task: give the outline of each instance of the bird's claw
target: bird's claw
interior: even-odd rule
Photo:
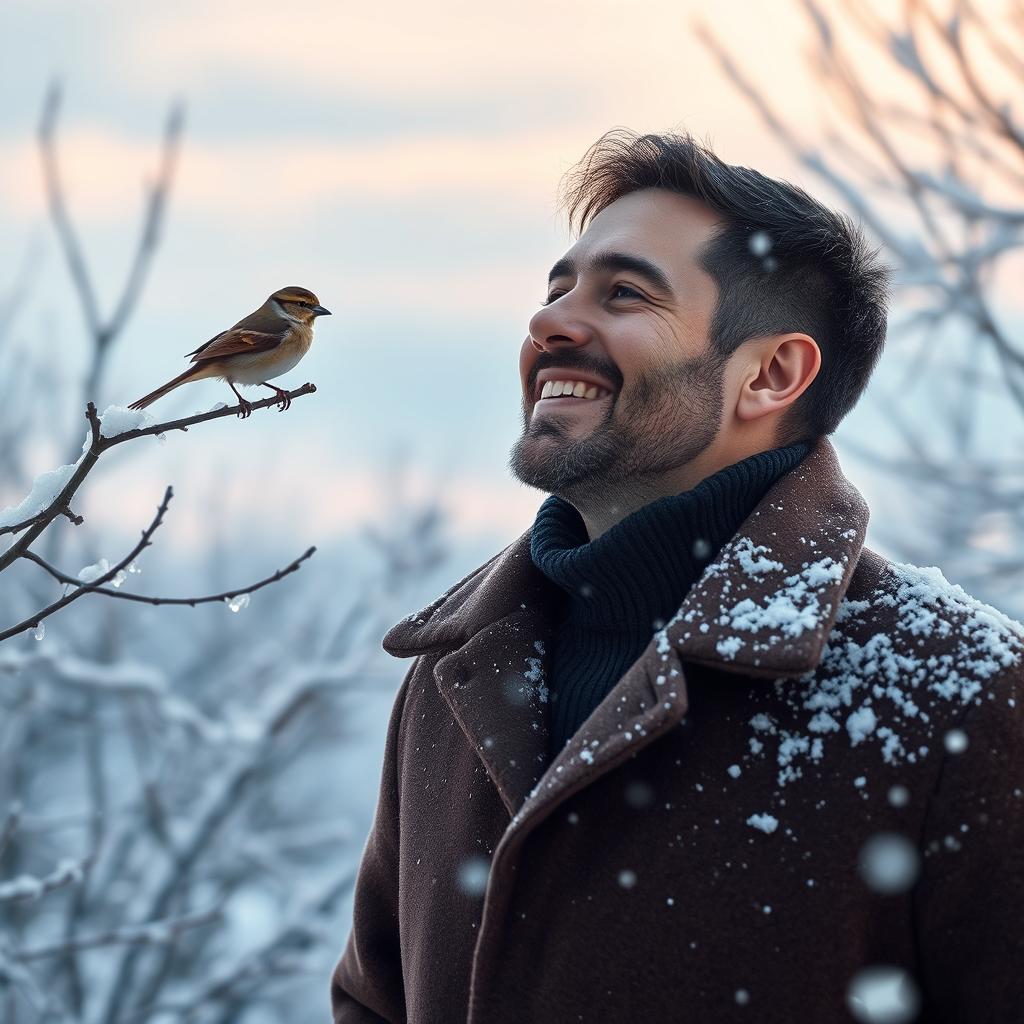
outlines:
[[[238,413],[238,417],[244,419],[251,415],[253,410],[252,404],[241,397],[239,401],[240,408]]]

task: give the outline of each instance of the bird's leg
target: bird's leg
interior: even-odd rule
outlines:
[[[290,407],[291,401],[287,391],[269,383],[265,382],[261,382],[261,386],[265,386],[270,388],[275,391],[279,399],[278,403],[279,411],[284,411]]]
[[[240,405],[239,418],[245,418],[252,414],[252,404],[242,397],[235,387],[234,383],[228,381],[229,385],[239,400]]]

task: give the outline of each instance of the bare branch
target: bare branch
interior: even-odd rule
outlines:
[[[115,929],[75,938],[65,942],[23,949],[14,954],[13,959],[22,962],[56,956],[65,956],[71,952],[79,952],[104,946],[123,944],[138,945],[161,945],[174,942],[183,931],[218,921],[223,915],[222,904],[208,910],[178,917],[132,925],[125,925]]]
[[[57,570],[31,551],[25,552],[23,557],[38,564],[53,576],[56,580],[109,597],[155,605],[186,605],[194,607],[198,604],[227,601],[243,594],[249,594],[279,580],[298,569],[301,563],[307,559],[317,550],[313,545],[285,568],[254,584],[245,587],[216,594],[198,597],[174,598],[153,597],[129,593],[116,589],[90,584],[83,584],[81,580]]]
[[[73,281],[81,303],[89,332],[95,338],[102,337],[103,329],[95,292],[78,239],[68,214],[61,185],[54,144],[54,132],[61,99],[61,86],[55,81],[48,89],[38,130],[39,143],[43,167],[44,181],[51,214]]]
[[[17,829],[19,825],[21,816],[21,808],[20,803],[15,803],[10,809],[7,817],[0,832],[0,859]]]
[[[120,295],[110,316],[105,319],[100,310],[95,288],[79,241],[68,211],[56,153],[55,132],[62,95],[60,84],[53,82],[47,92],[39,125],[38,135],[46,192],[51,215],[81,305],[93,348],[84,388],[85,400],[97,400],[99,384],[109,348],[123,329],[141,293],[159,238],[180,144],[184,115],[181,103],[172,106],[165,125],[160,167],[155,181],[149,189],[140,237]]]

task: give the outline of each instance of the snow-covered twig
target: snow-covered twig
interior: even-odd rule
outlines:
[[[80,882],[88,865],[87,861],[62,860],[51,873],[41,878],[29,875],[21,875],[5,882],[0,882],[0,903],[36,899],[55,889]]]

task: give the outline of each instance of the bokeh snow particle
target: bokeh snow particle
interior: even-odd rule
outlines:
[[[749,248],[752,254],[759,257],[764,257],[771,251],[773,243],[771,237],[767,231],[761,230],[750,235],[748,241]]]
[[[490,867],[488,859],[481,855],[471,855],[461,863],[458,870],[457,881],[458,887],[464,894],[472,896],[482,896],[486,889]]]
[[[916,1017],[920,1004],[920,996],[916,985],[908,973],[899,967],[878,965],[866,968],[857,973],[851,981],[847,991],[847,1007],[856,1020],[868,1024],[907,1024]]]
[[[891,787],[888,792],[888,801],[892,807],[901,807],[905,806],[909,803],[910,793],[906,786],[900,784],[896,784]]]
[[[625,792],[625,798],[627,803],[634,808],[641,809],[648,807],[654,802],[654,788],[648,783],[641,780],[634,780],[627,785]]]
[[[747,1005],[750,999],[749,994],[746,989],[740,989],[735,992],[735,1000],[738,1005]]]
[[[874,891],[886,895],[902,893],[912,887],[916,881],[920,870],[920,860],[916,847],[907,839],[898,833],[880,832],[867,840],[861,848],[858,865],[859,871],[866,884]]]
[[[962,753],[967,749],[968,743],[968,738],[965,732],[960,729],[952,729],[945,734],[944,741],[945,748],[949,753],[956,754]]]
[[[636,884],[637,878],[636,874],[633,870],[625,869],[618,873],[618,882],[620,886],[627,889],[631,888]]]
[[[709,557],[711,550],[711,544],[705,539],[701,538],[697,538],[692,545],[692,552],[695,558],[702,559]]]

